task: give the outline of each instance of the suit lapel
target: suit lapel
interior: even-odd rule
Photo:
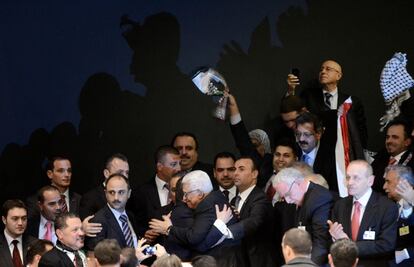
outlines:
[[[257,186],[255,186],[253,190],[250,193],[244,202],[241,210],[240,211],[240,218],[244,218],[244,213],[246,213],[248,205],[249,205],[249,203],[254,196],[255,194],[256,189],[257,191]]]
[[[111,228],[115,231],[122,241],[121,247],[125,247],[126,245],[126,243],[124,235],[121,228],[120,227],[117,220],[114,215],[109,208],[109,207],[106,206],[106,217],[109,218],[108,222]]]
[[[351,197],[347,197],[346,202],[343,208],[344,216],[344,224],[343,222],[344,231],[348,236],[352,236],[351,224],[351,218],[353,203],[353,198]]]
[[[153,193],[151,194],[149,194],[149,196],[151,199],[150,203],[153,203],[155,208],[158,209],[162,208],[161,207],[160,198],[158,192],[157,186],[154,178],[152,183],[152,187]]]
[[[0,260],[0,264],[2,261],[6,264],[10,264],[12,263],[12,259],[9,248],[7,242],[6,237],[5,239],[4,233],[1,233],[0,236],[0,255],[1,259]]]
[[[337,106],[339,109],[339,106],[343,104],[345,100],[350,96],[340,92],[338,88],[338,101]]]

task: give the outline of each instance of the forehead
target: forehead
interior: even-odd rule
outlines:
[[[399,179],[399,177],[397,171],[396,171],[390,170],[392,171],[388,171],[385,178],[390,181],[395,181],[396,183]]]
[[[282,119],[286,120],[295,119],[297,116],[298,118],[299,113],[296,111],[290,111],[292,112],[282,113],[281,114]]]
[[[337,62],[330,60],[323,62],[321,67],[328,67],[333,68],[340,71],[341,69],[341,67]]]
[[[195,147],[195,141],[193,137],[189,136],[178,136],[174,141],[174,146],[190,146]]]
[[[68,228],[72,228],[81,227],[82,224],[79,218],[67,218],[66,221],[66,225],[67,225],[66,229]]]
[[[306,122],[306,123],[301,124],[297,125],[297,131],[300,132],[314,132],[314,127],[313,123]]]
[[[55,168],[60,168],[69,166],[70,168],[71,164],[70,161],[66,159],[57,159],[59,160],[55,160],[53,163],[54,168],[57,169]]]
[[[178,154],[167,153],[164,157],[164,160],[167,161],[176,161],[180,160],[180,155]]]
[[[389,127],[387,131],[387,135],[396,135],[401,137],[404,136],[404,127],[401,125],[393,125]]]
[[[27,216],[27,212],[26,209],[17,207],[13,207],[15,208],[10,209],[7,214],[7,216],[11,217],[18,216],[18,217]]]
[[[44,202],[49,202],[59,200],[61,198],[60,193],[56,190],[46,190],[46,192],[45,190],[43,194],[44,200]]]
[[[233,159],[229,157],[230,158],[217,158],[216,163],[216,167],[229,166],[234,166],[234,161]]]
[[[116,176],[112,178],[107,182],[107,190],[118,189],[126,189],[128,187],[127,183],[123,178]]]
[[[252,160],[250,159],[240,159],[235,162],[235,166],[236,168],[243,167],[247,167],[252,168],[253,166]]]
[[[293,151],[291,147],[279,145],[279,146],[276,147],[275,152],[276,154],[276,152],[281,154],[290,153],[288,154],[293,154]]]
[[[347,175],[351,176],[366,177],[367,175],[367,170],[366,166],[363,165],[359,163],[350,163],[346,171]]]

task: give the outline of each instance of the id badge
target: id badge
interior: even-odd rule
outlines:
[[[375,240],[375,231],[367,230],[369,231],[365,231],[363,235],[363,240]]]
[[[402,236],[408,235],[410,233],[409,228],[409,226],[403,226],[399,228],[399,235]]]

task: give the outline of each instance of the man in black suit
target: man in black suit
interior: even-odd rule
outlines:
[[[2,207],[2,221],[5,226],[4,233],[0,234],[0,266],[21,267],[25,266],[26,262],[26,256],[28,248],[31,242],[35,240],[35,238],[24,234],[27,224],[27,212],[26,207],[21,200],[7,200]]]
[[[82,223],[79,217],[72,213],[64,213],[56,218],[55,226],[58,239],[56,246],[51,250],[45,253],[41,258],[39,263],[39,267],[82,267],[87,266],[87,260],[85,254],[80,250],[84,245],[84,233],[82,230]]]
[[[237,188],[234,183],[234,177],[235,169],[234,165],[235,161],[235,157],[232,153],[228,152],[221,152],[215,155],[214,162],[214,170],[213,168],[214,177],[217,182],[219,191],[222,192],[229,202],[237,195]]]
[[[104,207],[107,203],[104,190],[105,188],[105,182],[108,177],[113,174],[118,173],[123,175],[128,178],[129,176],[129,166],[127,157],[120,153],[116,153],[108,158],[105,164],[105,168],[103,172],[104,179],[101,184],[89,191],[83,195],[80,204],[80,210],[79,214],[81,219],[83,220],[87,217],[95,214],[99,210]]]
[[[385,169],[384,183],[383,187],[389,198],[399,204],[398,230],[397,233],[397,244],[393,260],[389,262],[389,266],[414,266],[414,220],[413,207],[410,200],[408,201],[401,195],[397,192],[397,185],[401,182],[407,182],[411,188],[414,186],[414,178],[413,173],[410,167],[399,165],[392,165]]]
[[[182,182],[184,195],[183,199],[189,208],[193,210],[193,224],[189,227],[179,227],[172,224],[168,216],[163,216],[163,220],[152,219],[149,225],[153,230],[166,235],[169,241],[184,245],[198,251],[198,253],[209,254],[215,257],[220,264],[219,266],[233,266],[222,262],[229,260],[224,256],[233,256],[225,254],[233,243],[232,241],[225,241],[212,247],[210,245],[206,246],[205,244],[210,242],[206,238],[216,219],[215,204],[221,208],[228,203],[225,197],[221,192],[213,191],[211,180],[205,172],[197,170],[185,175]],[[237,219],[233,218],[227,223],[229,225],[234,223]]]
[[[201,170],[207,173],[211,179],[213,177],[212,170],[212,165],[198,161],[198,152],[199,144],[197,139],[195,135],[191,133],[185,132],[180,132],[175,135],[172,140],[171,145],[179,151],[180,155],[181,163],[180,161],[181,170],[188,172],[195,170]],[[212,180],[213,185],[215,186],[215,182],[216,181]]]
[[[319,185],[308,181],[299,170],[290,167],[281,170],[275,177],[273,184],[277,192],[287,203],[292,203],[297,205],[294,223],[291,227],[296,227],[304,229],[310,233],[312,237],[312,261],[320,265],[327,262],[328,249],[330,242],[330,238],[326,221],[328,220],[331,208],[333,204],[333,197],[329,190]],[[282,213],[280,220],[289,221],[284,216],[291,216],[291,212],[287,208],[287,213]]]
[[[281,243],[283,254],[286,264],[281,267],[295,266],[306,267],[314,267],[318,266],[310,258],[312,247],[312,241],[309,233],[301,229],[294,228],[290,229],[283,235],[282,244]]]
[[[169,182],[173,175],[180,171],[180,154],[174,147],[168,146],[161,146],[156,151],[154,155],[154,159],[156,166],[156,172],[155,177],[152,178],[150,182],[141,185],[133,195],[134,214],[137,216],[138,230],[139,235],[144,236],[148,242],[153,243],[159,234],[149,229],[148,226],[149,221],[154,218],[158,219],[162,219],[162,215],[168,214],[171,210],[172,206],[169,189]]]
[[[55,244],[57,240],[54,224],[57,216],[61,214],[62,204],[62,199],[59,190],[55,187],[51,185],[42,187],[37,194],[37,204],[39,208],[40,213],[33,215],[28,218],[28,224],[27,233],[37,238],[42,239],[46,239],[53,242]]]
[[[338,200],[335,204],[332,213],[332,219],[328,222],[330,235],[335,240],[343,238],[351,238],[356,242],[359,252],[359,265],[364,266],[387,266],[387,261],[391,259],[395,249],[397,237],[397,228],[398,208],[396,204],[382,195],[373,191],[371,187],[374,181],[374,178],[371,166],[365,161],[361,160],[351,161],[347,169],[347,185],[349,196]]]
[[[404,120],[396,119],[388,124],[386,129],[385,150],[380,151],[375,157],[375,160],[371,163],[375,178],[373,188],[375,191],[384,193],[383,187],[384,183],[384,171],[387,166],[392,165],[401,165],[408,166],[412,168],[414,167],[414,163],[413,154],[411,147],[412,141],[411,136],[412,128],[410,123]]]
[[[70,188],[72,173],[72,169],[70,160],[68,158],[60,156],[56,156],[51,159],[48,163],[46,167],[46,173],[48,177],[51,181],[51,185],[55,186],[59,191],[61,195],[62,199],[62,212],[71,212],[79,215],[79,210],[81,197],[78,193],[71,191]],[[32,195],[27,200],[27,204],[29,217],[31,217],[39,212],[36,195]]]
[[[366,121],[363,107],[361,102],[357,97],[348,95],[338,89],[338,84],[343,75],[341,66],[336,62],[332,60],[327,60],[322,63],[320,70],[318,79],[321,86],[313,88],[308,88],[302,91],[300,95],[307,109],[321,118],[328,134],[336,141],[337,120],[338,116],[337,110],[343,110],[344,102],[351,98],[352,102],[350,110],[346,113],[351,140],[354,145],[353,150],[359,150],[358,153],[362,153],[362,148],[367,148],[367,132]],[[293,74],[289,74],[287,79],[288,89],[287,95],[295,95],[295,89],[300,83],[299,78]]]
[[[125,209],[127,202],[131,195],[131,191],[128,179],[124,175],[116,173],[108,177],[106,181],[105,194],[108,203],[102,209],[98,211],[93,219],[91,219],[91,222],[102,224],[102,230],[94,237],[87,237],[86,242],[86,247],[91,255],[98,242],[104,239],[116,239],[121,247],[137,247],[137,237],[134,230],[134,218],[131,213],[127,213]]]

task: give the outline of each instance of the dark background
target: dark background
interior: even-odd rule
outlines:
[[[396,52],[408,53],[408,71],[412,73],[414,22],[411,18],[414,5],[411,1],[316,1],[275,1],[267,0],[245,1],[111,1],[1,1],[0,6],[0,119],[3,126],[0,132],[0,184],[2,200],[13,197],[25,197],[47,182],[43,169],[47,156],[63,153],[71,158],[74,169],[73,183],[76,191],[83,193],[100,181],[104,159],[114,152],[122,152],[130,158],[131,178],[135,185],[149,179],[153,171],[152,155],[157,145],[168,144],[176,131],[191,131],[198,136],[200,144],[199,154],[202,161],[211,162],[214,154],[222,150],[236,151],[227,124],[213,119],[210,115],[213,106],[210,100],[196,91],[188,75],[196,67],[206,65],[215,67],[224,75],[239,103],[243,118],[248,128],[271,128],[270,122],[278,113],[279,101],[286,89],[286,76],[292,67],[300,68],[302,77],[302,86],[316,77],[321,63],[326,59],[334,59],[342,65],[344,74],[339,89],[359,97],[363,102],[368,121],[370,150],[379,150],[383,143],[383,135],[378,132],[378,120],[384,111],[383,99],[380,92],[379,79],[384,64]],[[123,14],[137,23],[133,26],[119,27]],[[122,34],[128,29],[132,29],[127,39]]]

